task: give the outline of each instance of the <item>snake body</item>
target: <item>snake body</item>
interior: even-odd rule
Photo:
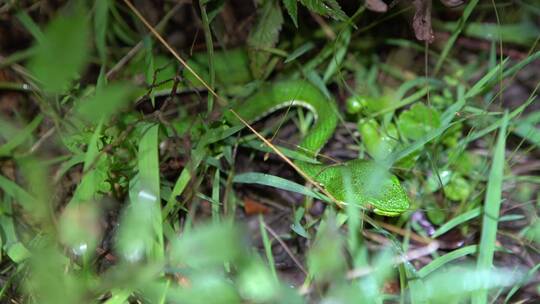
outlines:
[[[369,207],[377,214],[388,216],[396,216],[409,209],[409,198],[396,176],[391,174],[384,168],[373,161],[356,159],[333,165],[316,164],[296,160],[295,164],[311,178],[317,182],[336,199],[341,202],[359,204],[365,207]],[[305,136],[298,145],[298,152],[302,153],[311,157],[315,157],[332,136],[338,124],[337,108],[334,101],[325,97],[315,86],[308,82],[301,80],[291,80],[272,83],[264,86],[244,102],[232,108],[246,121],[252,123],[279,109],[295,106],[303,107],[314,113],[315,122]],[[227,114],[226,119],[232,124],[238,125],[242,123],[233,115]]]
[[[337,200],[341,202],[358,204],[371,209],[378,214],[388,216],[396,216],[409,209],[409,198],[396,176],[389,173],[387,169],[373,161],[356,159],[332,165],[310,163],[297,160],[294,162],[305,174],[318,183]],[[314,159],[321,149],[332,136],[338,124],[337,107],[334,101],[326,97],[322,92],[309,82],[302,80],[288,80],[275,82],[264,85],[242,103],[238,103],[233,109],[247,122],[252,123],[263,118],[269,114],[283,108],[300,106],[307,109],[315,115],[315,122],[298,145],[298,152]],[[226,51],[216,52],[214,58],[215,80],[225,88],[231,85],[240,85],[252,80],[246,52],[242,48]],[[209,79],[209,74],[207,66],[208,60],[205,54],[195,54],[188,63],[205,80]],[[201,87],[201,82],[192,74],[185,72],[183,76],[194,87]],[[233,125],[243,125],[231,112],[226,112],[224,116],[226,121]]]

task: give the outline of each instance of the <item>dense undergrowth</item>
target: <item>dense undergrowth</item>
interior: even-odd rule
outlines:
[[[197,1],[99,1],[6,1],[0,5],[0,300],[6,303],[398,303],[531,303],[539,300],[540,224],[537,211],[540,204],[540,108],[536,91],[540,83],[540,4],[536,1],[349,1],[321,0]],[[303,157],[294,148],[316,117],[308,111],[289,108],[252,123],[252,129],[229,126],[223,118],[231,107],[272,82],[293,79],[305,79],[338,104],[340,125],[317,159],[329,165],[360,157],[384,163],[399,177],[411,200],[411,207],[396,218],[376,216],[364,205],[333,202],[302,178],[286,161]]]

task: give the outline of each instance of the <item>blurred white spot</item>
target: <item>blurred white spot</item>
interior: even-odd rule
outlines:
[[[155,195],[144,190],[141,190],[138,194],[139,199],[151,202],[155,202],[157,201],[157,197]]]
[[[143,253],[142,246],[136,246],[136,248],[124,253],[124,256],[126,260],[133,263],[138,261],[142,259],[143,255]]]
[[[450,177],[451,173],[451,171],[449,170],[444,170],[442,171],[441,171],[439,175],[442,181],[443,179],[443,181]]]
[[[72,247],[72,252],[76,255],[80,256],[85,254],[87,252],[88,248],[88,244],[86,243],[81,243],[76,246]]]

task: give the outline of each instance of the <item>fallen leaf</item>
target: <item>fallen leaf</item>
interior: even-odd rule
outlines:
[[[366,3],[366,8],[372,11],[382,13],[386,12],[388,9],[388,5],[384,2],[381,0],[367,0]]]
[[[466,0],[440,0],[441,3],[445,6],[450,8],[454,8],[459,6],[468,1]]]
[[[263,214],[270,212],[270,209],[264,205],[248,197],[243,198],[244,204],[244,210],[246,214],[246,215]]]
[[[431,10],[432,4],[431,0],[413,0],[413,4],[415,8],[415,13],[413,19],[413,30],[414,28],[416,38],[421,41],[426,41],[429,43],[433,42],[434,38],[431,21]]]

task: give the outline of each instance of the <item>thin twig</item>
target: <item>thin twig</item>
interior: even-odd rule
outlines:
[[[430,244],[434,242],[434,240],[432,239],[423,237],[417,234],[403,229],[390,224],[378,221],[375,221],[371,219],[370,219],[366,221],[375,226],[379,226],[387,230],[403,236],[408,236],[413,240],[423,244]]]
[[[263,220],[262,223],[264,227],[274,238],[282,247],[294,262],[303,273],[307,276],[308,276],[308,272],[306,270],[300,262],[295,256],[285,243],[283,241],[272,228],[270,228]]]

